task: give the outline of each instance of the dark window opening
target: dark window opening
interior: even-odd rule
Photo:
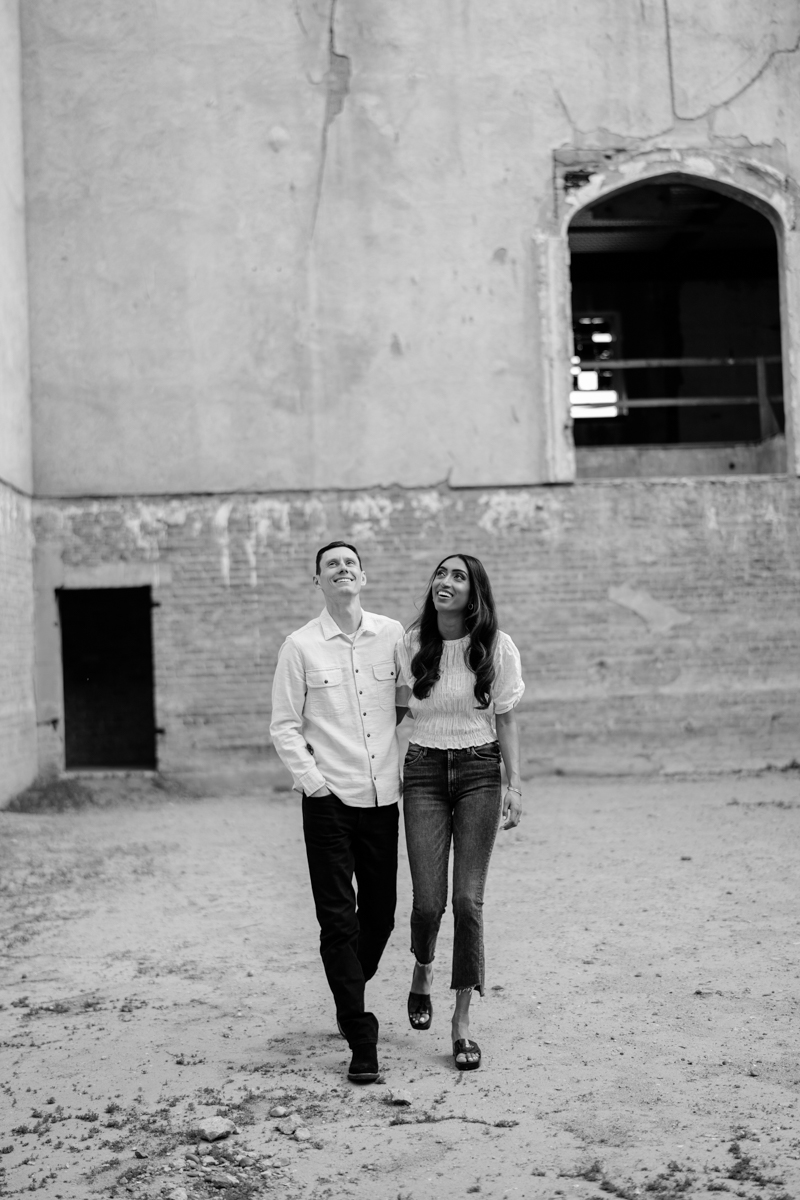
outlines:
[[[70,769],[89,768],[155,769],[156,749],[152,639],[152,601],[149,587],[133,588],[63,590],[58,593],[61,626],[65,717],[66,768]]]
[[[756,470],[775,469],[783,442],[784,425],[777,239],[770,221],[751,207],[714,190],[675,180],[636,186],[598,201],[577,214],[569,229],[573,318],[572,402],[573,430],[581,474],[581,449],[606,447],[715,448],[753,447],[762,450]],[[767,442],[775,451],[771,459],[762,452]]]

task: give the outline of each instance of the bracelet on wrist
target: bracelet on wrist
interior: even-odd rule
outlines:
[[[513,791],[522,797],[522,792],[517,788],[509,784],[506,789]]]

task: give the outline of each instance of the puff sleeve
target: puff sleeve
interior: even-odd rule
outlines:
[[[499,631],[494,655],[496,676],[492,692],[495,713],[502,714],[511,710],[520,702],[525,690],[525,685],[522,679],[520,654],[510,637]]]

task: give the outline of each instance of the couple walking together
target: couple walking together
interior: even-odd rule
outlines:
[[[452,1032],[454,1063],[460,1071],[478,1068],[482,1050],[468,1034],[472,991],[484,992],[483,891],[498,825],[512,829],[521,817],[518,731],[514,709],[523,694],[519,655],[511,639],[499,630],[490,582],[480,561],[467,554],[446,557],[433,572],[420,616],[406,632],[396,620],[362,610],[359,596],[367,580],[357,548],[337,540],[317,552],[314,581],[326,600],[322,614],[286,638],[279,654],[273,686],[271,736],[302,797],[303,828],[324,968],[335,1001],[337,1022],[353,1053],[347,1078],[364,1083],[378,1079],[378,1019],[365,1008],[365,985],[374,975],[394,925],[399,811],[401,787],[396,727],[409,711],[415,726],[403,768],[403,814],[412,881],[411,948],[415,961],[407,1005],[409,1022],[416,1031],[429,1029],[432,1019],[431,987],[437,935],[446,906],[450,847],[454,850],[453,896],[454,938],[451,987],[455,992]],[[501,790],[500,758],[510,782]]]

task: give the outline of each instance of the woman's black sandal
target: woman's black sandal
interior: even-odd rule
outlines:
[[[430,1029],[432,1018],[432,1006],[430,994],[423,994],[409,991],[407,1007],[409,1019],[412,1028],[419,1031]]]
[[[478,1069],[481,1064],[481,1051],[479,1045],[475,1042],[468,1039],[459,1039],[453,1042],[453,1055],[456,1068],[460,1070],[469,1070]],[[460,1063],[458,1060],[459,1053],[464,1055],[471,1054],[478,1056],[472,1060],[466,1059]]]

